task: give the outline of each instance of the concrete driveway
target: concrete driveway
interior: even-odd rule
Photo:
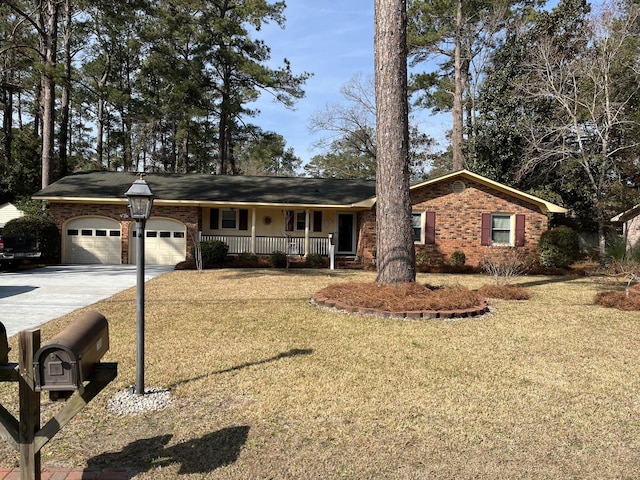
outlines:
[[[25,271],[0,273],[0,320],[7,330],[7,336],[12,336],[22,330],[31,329],[75,310],[94,303],[136,285],[136,265],[66,265],[64,266],[51,266]],[[145,266],[145,281],[169,271],[173,270],[173,266]]]

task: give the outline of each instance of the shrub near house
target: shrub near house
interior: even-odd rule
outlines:
[[[579,259],[581,255],[579,237],[577,233],[569,227],[565,226],[560,226],[542,233],[538,246],[538,252],[540,264],[545,267],[566,268]]]

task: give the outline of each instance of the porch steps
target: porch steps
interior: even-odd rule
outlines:
[[[336,267],[339,269],[360,269],[360,270],[364,268],[363,263],[361,258],[356,256],[336,256]]]

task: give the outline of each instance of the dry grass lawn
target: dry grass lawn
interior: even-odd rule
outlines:
[[[309,270],[242,270],[174,271],[146,283],[146,386],[172,388],[174,404],[160,412],[119,418],[105,408],[110,397],[135,382],[135,288],[92,306],[110,321],[111,349],[104,360],[119,362],[119,376],[42,451],[43,466],[129,467],[137,479],[529,479],[640,479],[640,312],[625,312],[593,305],[596,292],[625,286],[597,277],[521,277],[516,282],[528,289],[529,301],[489,300],[494,312],[484,317],[459,320],[404,321],[338,313],[312,306],[308,298],[331,284],[374,281],[373,272]],[[458,285],[477,290],[489,277],[419,274],[418,281],[432,285]],[[1,402],[15,411],[17,385],[0,384]],[[42,327],[44,342],[76,316],[77,312]],[[6,445],[0,447],[0,467],[17,466],[17,455]],[[43,417],[46,421],[58,407],[43,394]],[[13,337],[12,362],[18,350]]]

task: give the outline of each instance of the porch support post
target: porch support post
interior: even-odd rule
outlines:
[[[256,209],[254,206],[251,210],[251,238],[250,245],[251,253],[256,254],[256,220],[257,216]]]
[[[309,253],[310,245],[310,225],[311,219],[310,221],[311,210],[307,209],[305,211],[305,226],[304,249],[304,254],[305,258],[310,252]]]

